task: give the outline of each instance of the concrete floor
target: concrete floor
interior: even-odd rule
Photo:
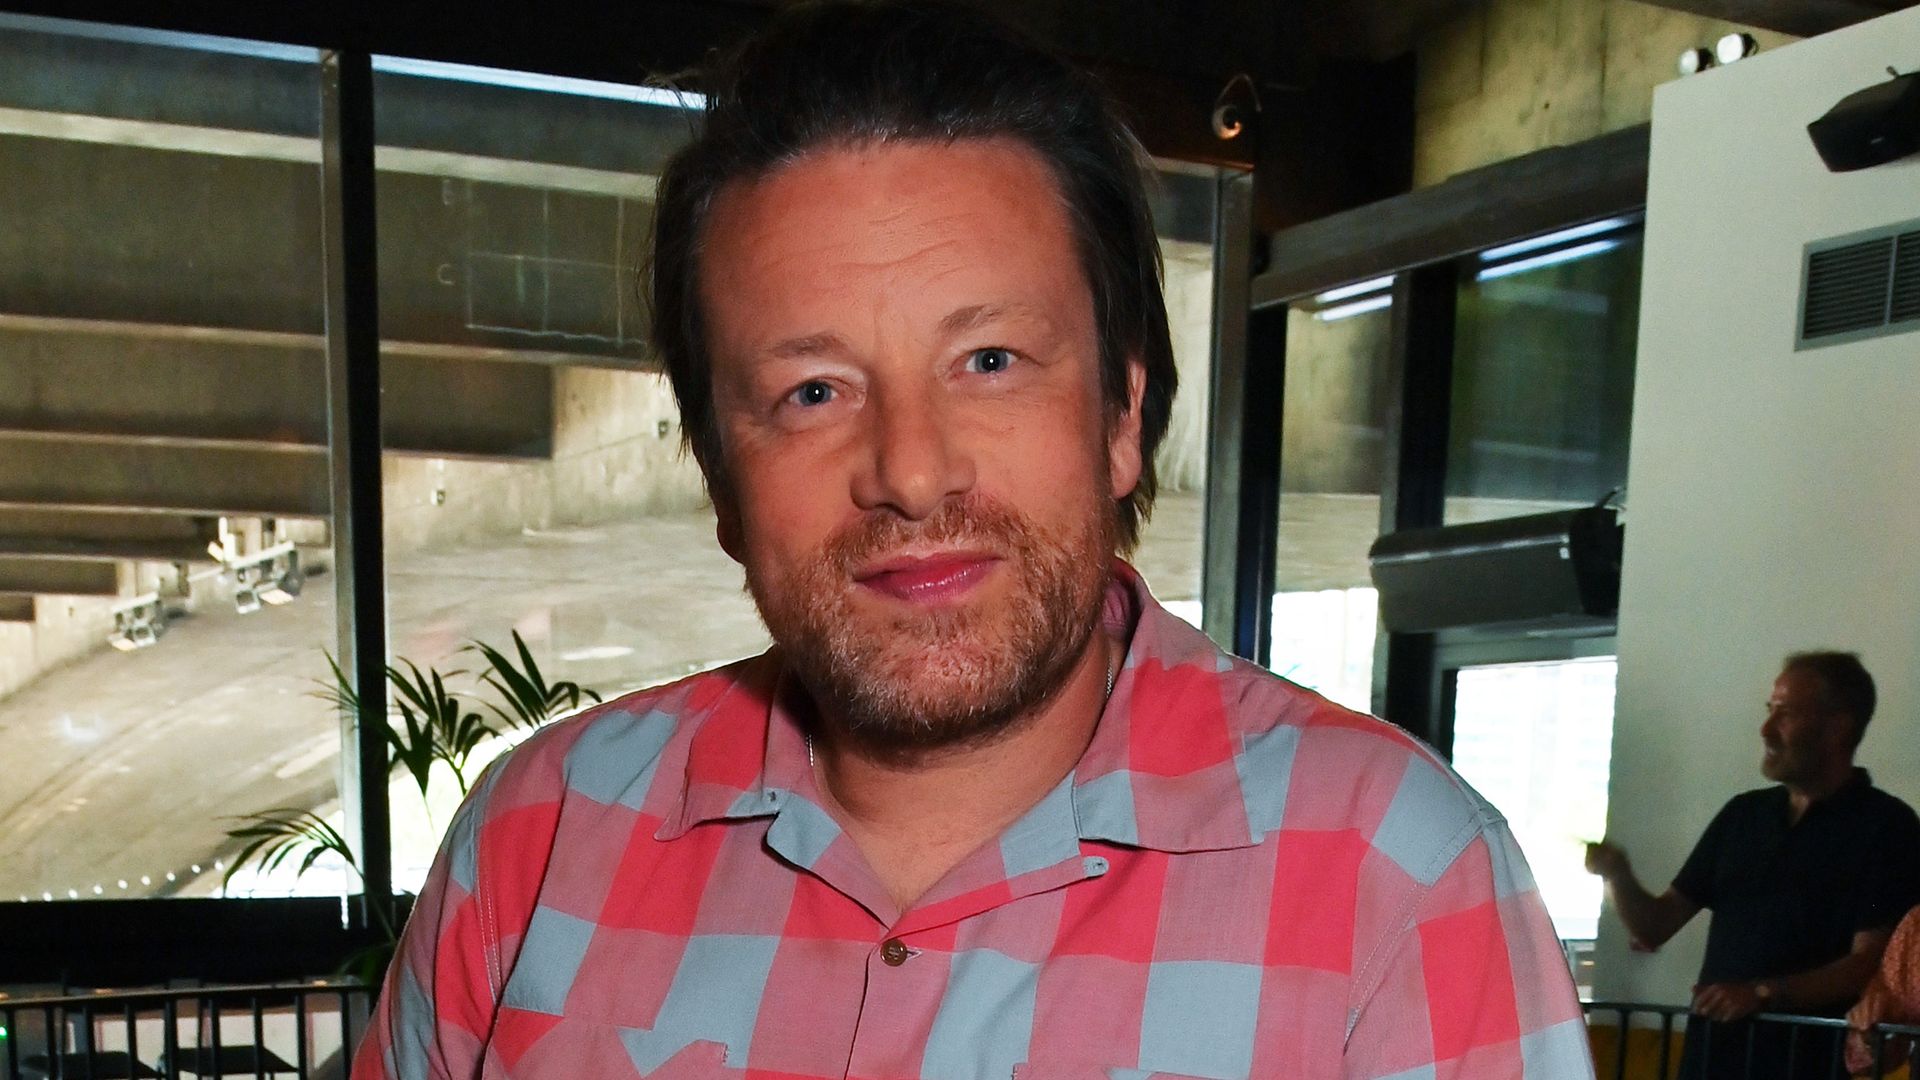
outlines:
[[[274,807],[336,808],[339,733],[331,706],[319,694],[328,675],[323,655],[334,639],[331,580],[319,576],[296,603],[241,616],[225,605],[178,620],[156,647],[124,654],[104,649],[38,681],[0,704],[0,899],[209,894],[220,884],[214,861],[231,855],[228,816]],[[710,513],[694,513],[520,534],[488,545],[414,554],[394,559],[388,582],[392,652],[423,664],[473,669],[477,658],[457,651],[474,637],[504,646],[515,628],[530,642],[550,679],[569,678],[608,694],[665,680],[757,651],[767,643],[736,566],[715,546]],[[1377,500],[1365,496],[1289,495],[1281,535],[1281,586],[1290,591],[1366,585],[1365,552],[1377,529]],[[1162,600],[1198,597],[1203,503],[1198,493],[1164,493],[1134,560]],[[397,822],[396,848],[430,850],[433,831],[446,823],[443,810],[419,821]]]

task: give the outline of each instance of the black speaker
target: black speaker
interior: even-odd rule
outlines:
[[[1589,508],[1445,527],[1401,531],[1379,538],[1369,552],[1372,579],[1379,593],[1381,621],[1391,632],[1421,632],[1452,628],[1494,628],[1546,632],[1571,632],[1603,629],[1617,612],[1623,531],[1612,508]]]
[[[1856,92],[1842,99],[1820,118],[1808,124],[1809,137],[1829,170],[1837,172],[1858,170],[1887,163],[1920,151],[1920,72],[1911,72]]]

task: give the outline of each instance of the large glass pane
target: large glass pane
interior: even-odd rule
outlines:
[[[1334,289],[1288,311],[1281,486],[1270,664],[1276,672],[1354,709],[1370,710],[1377,596],[1372,587],[1366,555],[1379,530],[1388,386],[1391,278]]]
[[[238,848],[239,817],[272,808],[320,806],[336,799],[340,736],[335,711],[323,696],[336,619],[326,571],[331,556],[322,289],[317,56],[310,50],[0,17],[0,763],[0,899],[11,901],[215,895]],[[301,884],[309,892],[354,889],[342,862],[328,860]]]
[[[1201,577],[1208,442],[1213,315],[1214,226],[1217,174],[1212,168],[1164,164],[1149,188],[1162,257],[1164,290],[1179,382],[1167,433],[1155,457],[1160,492],[1132,559],[1159,601],[1197,626],[1202,624]]]
[[[1585,940],[1595,937],[1603,883],[1584,869],[1584,844],[1602,838],[1605,826],[1617,663],[1613,656],[1549,662],[1474,666],[1458,670],[1452,760],[1455,769],[1506,817],[1530,865],[1560,938]]]
[[[579,685],[583,703],[676,678],[761,650],[768,644],[737,567],[718,547],[698,470],[681,452],[681,422],[666,377],[650,353],[635,267],[644,247],[658,170],[697,124],[699,101],[640,88],[382,58],[375,65],[385,449],[385,498],[390,647],[397,664],[443,675],[443,687],[488,728],[459,774],[437,765],[425,795],[410,772],[396,771],[391,788],[396,888],[417,889],[464,787],[492,757],[531,731],[478,642],[524,673],[516,636],[546,681]]]
[[[1450,524],[1595,504],[1625,483],[1637,327],[1641,246],[1637,224],[1610,221],[1508,246],[1482,255],[1459,290],[1445,521]]]

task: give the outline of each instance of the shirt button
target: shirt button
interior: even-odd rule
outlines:
[[[882,944],[880,952],[883,962],[889,966],[896,967],[903,965],[909,957],[909,950],[903,942],[896,938],[889,939]]]

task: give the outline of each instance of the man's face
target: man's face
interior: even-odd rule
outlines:
[[[1776,679],[1767,706],[1767,716],[1761,728],[1764,748],[1761,770],[1765,778],[1782,783],[1802,783],[1820,779],[1836,756],[1846,756],[1851,720],[1825,706],[1818,677],[1801,670],[1787,670]]]
[[[719,512],[722,545],[745,566],[749,586],[772,634],[814,696],[872,748],[912,752],[984,738],[1048,696],[1079,660],[1096,625],[1114,546],[1114,503],[1138,481],[1140,368],[1133,366],[1131,408],[1111,425],[1103,408],[1092,302],[1055,181],[1037,154],[1010,140],[965,140],[953,143],[911,142],[816,150],[760,179],[723,188],[706,223],[700,284],[728,482]]]

